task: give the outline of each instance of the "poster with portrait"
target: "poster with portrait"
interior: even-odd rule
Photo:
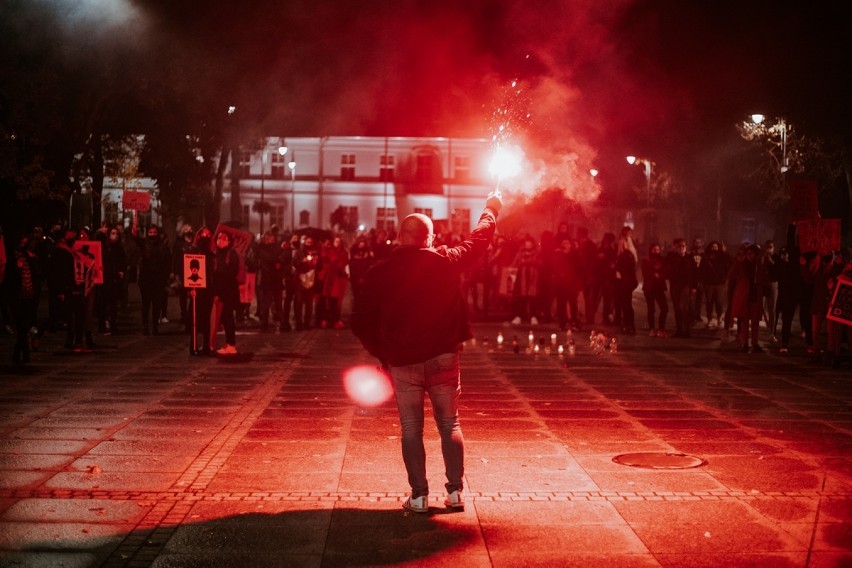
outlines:
[[[97,284],[103,284],[104,280],[102,249],[100,241],[93,241],[79,240],[74,242],[74,265],[75,281],[79,284],[84,284],[85,294],[88,295]]]
[[[183,286],[186,288],[207,288],[206,265],[206,256],[202,254],[183,254],[184,278]]]
[[[852,281],[843,278],[839,278],[835,287],[826,317],[829,319],[852,327]]]

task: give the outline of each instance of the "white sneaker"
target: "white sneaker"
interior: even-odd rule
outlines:
[[[511,324],[514,325],[520,325],[521,323],[521,318],[518,316],[517,316],[511,320]]]
[[[222,355],[230,355],[237,354],[237,351],[234,345],[227,344],[216,351],[217,354]]]
[[[535,326],[539,323],[536,317],[534,316],[532,316],[530,321],[531,325]]]
[[[170,323],[167,317],[162,317],[159,319],[159,323],[161,324],[165,324]]]
[[[716,318],[712,318],[707,324],[707,328],[712,329],[716,329],[718,326],[718,321]]]
[[[445,506],[450,509],[459,510],[464,510],[465,507],[464,498],[461,490],[457,490],[448,494],[444,502]]]
[[[426,513],[429,511],[428,502],[428,496],[422,496],[417,498],[409,497],[406,500],[403,504],[403,508],[410,511],[417,513]]]

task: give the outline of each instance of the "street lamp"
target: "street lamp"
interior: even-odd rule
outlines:
[[[295,152],[291,153],[291,158],[288,164],[291,174],[291,231],[295,231],[295,171],[296,165],[295,156]]]
[[[259,210],[260,216],[260,234],[263,235],[264,229],[264,218],[265,196],[265,166],[267,153],[265,148],[263,148],[261,156],[261,181]]]
[[[650,194],[651,180],[652,166],[653,164],[651,160],[630,155],[626,157],[627,162],[631,165],[637,164],[644,165],[646,181],[646,206],[650,209]]]
[[[778,123],[775,125],[768,128],[767,130],[771,132],[777,129],[780,134],[782,157],[780,168],[780,172],[785,179],[785,175],[788,170],[787,153],[787,129],[786,119],[782,117],[778,119]],[[763,114],[751,114],[751,119],[754,124],[759,125],[763,124],[766,118]]]
[[[596,178],[599,173],[599,170],[593,168],[588,171],[593,179]]]

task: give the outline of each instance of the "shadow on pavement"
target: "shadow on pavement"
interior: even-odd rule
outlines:
[[[458,563],[470,546],[479,547],[481,536],[476,523],[442,523],[443,510],[433,509],[433,514],[417,515],[404,513],[395,502],[392,510],[322,508],[290,511],[273,514],[249,513],[172,526],[161,525],[154,531],[111,532],[115,525],[87,525],[88,537],[80,534],[81,525],[68,525],[50,540],[17,543],[18,552],[0,553],[0,564],[5,566],[94,565],[148,561],[155,567],[198,566],[236,567],[255,566],[382,566],[426,560],[439,554],[449,563]],[[201,510],[210,513],[216,506],[208,502]]]

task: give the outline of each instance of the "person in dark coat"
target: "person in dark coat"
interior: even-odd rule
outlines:
[[[665,331],[668,311],[668,303],[666,296],[667,287],[664,263],[659,243],[650,246],[648,258],[642,261],[642,273],[643,281],[642,286],[647,308],[647,318],[649,329],[649,337],[667,337],[667,332]],[[659,308],[658,323],[654,320],[657,306]]]
[[[162,313],[166,287],[168,283],[170,271],[170,254],[168,248],[161,239],[159,227],[151,225],[147,230],[145,239],[139,243],[140,254],[138,282],[142,301],[142,322],[144,335],[159,334],[158,324]]]
[[[257,298],[257,314],[260,321],[260,328],[262,332],[269,331],[269,319],[271,310],[274,321],[283,322],[284,318],[282,310],[282,300],[284,284],[285,253],[277,241],[275,234],[270,231],[264,234],[256,250],[256,255],[258,267]]]
[[[11,361],[16,365],[30,363],[30,329],[35,325],[38,300],[41,287],[41,277],[38,266],[38,261],[35,251],[35,241],[29,236],[23,236],[19,241],[11,261],[7,262],[6,273],[3,283],[4,289],[14,323],[16,338]]]
[[[620,316],[621,330],[624,334],[632,335],[636,334],[635,323],[635,313],[632,303],[633,292],[638,286],[636,271],[636,259],[634,251],[625,245],[626,241],[619,241],[619,250],[616,257],[615,264],[614,299],[616,311]]]
[[[669,282],[670,293],[675,316],[676,328],[675,337],[690,337],[690,333],[693,317],[691,313],[692,297],[696,295],[698,287],[698,270],[693,256],[687,254],[687,245],[685,239],[679,238],[674,241],[674,250],[666,256],[666,272]]]
[[[215,238],[215,248],[212,273],[208,276],[213,298],[214,321],[220,321],[224,329],[225,337],[225,345],[215,351],[220,355],[232,355],[238,353],[235,346],[236,340],[236,329],[235,312],[240,301],[239,281],[240,261],[239,255],[234,249],[231,235],[225,231],[219,231]],[[216,330],[211,330],[211,342],[215,340]]]
[[[213,354],[212,347],[213,343],[211,339],[211,316],[213,301],[210,278],[214,265],[214,255],[212,249],[212,232],[208,227],[204,226],[197,231],[190,253],[194,255],[202,255],[206,258],[204,263],[206,280],[201,287],[194,288],[189,292],[190,304],[188,316],[192,323],[194,310],[195,328],[195,333],[190,339],[189,349],[191,355],[209,356]],[[199,344],[197,338],[198,333],[202,335],[202,340]]]
[[[400,245],[389,257],[371,268],[354,309],[352,320],[353,331],[368,352],[379,360],[393,380],[402,431],[402,450],[412,495],[403,503],[405,508],[417,513],[428,513],[428,487],[423,437],[424,417],[423,398],[428,391],[440,436],[447,480],[445,505],[452,509],[463,509],[464,443],[458,417],[460,386],[459,361],[459,345],[472,337],[465,299],[461,291],[461,273],[483,255],[496,230],[496,219],[503,204],[499,193],[490,195],[477,225],[465,241],[452,248],[433,248],[433,222],[423,214],[408,215],[402,222],[399,235]]]
[[[116,226],[109,229],[103,248],[104,282],[102,287],[103,307],[99,314],[99,326],[105,334],[111,334],[117,332],[118,310],[128,265],[126,254],[121,238],[121,232]]]

